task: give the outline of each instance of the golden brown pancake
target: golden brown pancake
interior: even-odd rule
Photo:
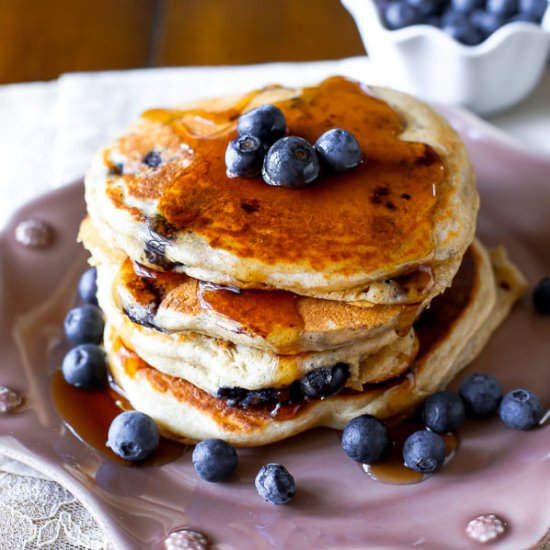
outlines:
[[[242,290],[232,287],[223,287],[198,281],[182,273],[156,271],[131,261],[122,254],[110,248],[99,237],[90,220],[84,220],[80,231],[81,239],[92,254],[91,261],[99,268],[99,287],[108,286],[117,307],[136,323],[170,334],[193,332],[285,355],[311,351],[324,351],[368,340],[385,345],[391,335],[406,333],[424,304],[356,306],[350,303],[304,297],[286,291],[266,290]],[[101,287],[100,294],[107,292]]]
[[[409,374],[381,384],[366,385],[361,391],[346,391],[326,399],[279,405],[274,408],[251,408],[247,410],[229,406],[225,401],[209,394],[183,379],[164,374],[147,364],[122,342],[111,326],[107,327],[105,342],[114,378],[124,391],[134,407],[151,415],[166,434],[173,438],[187,441],[215,437],[220,437],[236,445],[258,446],[282,439],[316,426],[326,426],[341,429],[351,419],[361,414],[373,414],[383,419],[388,419],[408,412],[420,401],[430,394],[445,387],[458,372],[475,357],[525,288],[525,280],[516,268],[510,263],[502,249],[492,252],[490,257],[480,245],[476,245],[466,257],[452,287],[435,301],[418,323],[420,349],[418,357],[410,365]]]
[[[358,83],[337,76],[313,88],[295,89],[272,87],[243,96],[203,101],[180,109],[150,110],[124,135],[97,156],[86,178],[86,198],[90,216],[103,239],[124,251],[133,260],[157,269],[183,271],[193,278],[243,288],[273,288],[321,298],[382,303],[404,303],[430,299],[448,286],[473,235],[478,202],[472,170],[462,143],[451,128],[427,106],[407,96],[379,88],[368,89]],[[314,142],[325,130],[339,126],[353,132],[361,145],[365,162],[347,173],[326,175],[310,187],[297,190],[271,187],[260,179],[227,178],[223,157],[228,142],[236,136],[236,121],[240,113],[265,103],[274,103],[284,112],[290,132]],[[159,167],[150,167],[142,161],[153,150],[163,159]],[[398,285],[399,278],[409,278],[414,284]]]

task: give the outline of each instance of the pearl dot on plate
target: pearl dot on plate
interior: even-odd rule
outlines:
[[[24,246],[31,248],[43,248],[51,244],[53,237],[53,230],[49,224],[39,219],[27,219],[18,224],[15,230],[15,240]]]
[[[469,521],[466,528],[466,532],[469,537],[475,541],[483,543],[490,542],[502,536],[507,529],[508,525],[506,521],[495,514],[490,513],[480,515]]]
[[[172,533],[165,539],[164,543],[166,550],[207,550],[209,543],[208,538],[202,533],[195,531],[186,529],[182,529]]]
[[[23,400],[22,396],[16,392],[5,386],[0,386],[0,413],[3,414],[9,413],[17,408],[22,404]]]

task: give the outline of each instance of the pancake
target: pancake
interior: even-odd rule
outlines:
[[[232,287],[223,287],[195,280],[182,273],[155,271],[140,265],[110,248],[101,240],[89,219],[82,223],[81,236],[99,271],[100,284],[111,287],[116,305],[134,322],[169,334],[192,332],[282,354],[294,354],[302,352],[328,350],[369,339],[381,338],[385,342],[389,333],[406,333],[421,308],[422,304],[400,305],[375,305],[371,307],[360,307],[347,303],[300,296],[286,291],[262,290],[242,290]]]
[[[112,280],[107,271],[100,268],[98,272],[98,300],[108,322],[128,346],[147,362],[156,368],[170,375],[185,378],[202,389],[215,395],[219,387],[240,387],[253,390],[269,387],[287,386],[316,369],[332,367],[339,363],[345,363],[349,367],[351,385],[358,380],[361,364],[369,357],[388,346],[396,353],[410,354],[415,345],[414,331],[409,328],[402,337],[396,330],[389,330],[371,339],[367,339],[333,349],[305,352],[292,355],[282,355],[266,350],[233,343],[223,339],[210,337],[194,332],[185,332],[169,334],[133,322],[115,303],[111,289]]]
[[[350,419],[362,414],[372,414],[386,420],[405,414],[430,394],[446,387],[459,371],[474,358],[507,314],[526,286],[524,278],[510,262],[502,249],[491,252],[490,270],[485,271],[487,253],[478,244],[466,257],[452,287],[436,299],[416,325],[421,347],[407,374],[381,384],[366,385],[361,392],[346,391],[323,400],[314,400],[279,406],[273,409],[232,407],[182,378],[170,376],[150,366],[130,348],[124,345],[111,324],[107,326],[105,343],[113,377],[136,409],[144,411],[153,417],[165,435],[183,441],[193,441],[213,437],[221,438],[235,445],[258,446],[278,441],[317,426],[326,426],[341,430]]]
[[[128,132],[96,156],[86,177],[86,200],[89,214],[102,239],[123,251],[130,259],[158,270],[183,272],[195,279],[242,288],[279,289],[306,296],[344,301],[376,303],[425,303],[449,285],[473,236],[478,203],[473,173],[462,142],[446,122],[424,104],[408,96],[381,88],[366,88],[357,82],[335,77],[313,88],[295,89],[272,87],[243,96],[202,101],[176,109],[147,111]],[[228,142],[236,136],[236,120],[240,113],[265,103],[274,103],[284,112],[290,132],[313,141],[328,128],[343,127],[355,133],[366,159],[360,166],[345,173],[322,177],[317,184],[299,190],[270,187],[258,179],[227,178],[222,157]],[[162,164],[153,168],[143,161],[151,151],[157,152]]]

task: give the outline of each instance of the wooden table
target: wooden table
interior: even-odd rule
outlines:
[[[278,61],[330,59],[363,54],[364,50],[353,20],[338,0],[49,0],[0,0],[0,83],[53,79],[64,72],[160,66],[238,64]]]

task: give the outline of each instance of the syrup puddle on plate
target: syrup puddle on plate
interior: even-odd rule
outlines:
[[[109,427],[114,418],[123,411],[133,409],[128,401],[107,384],[103,388],[96,390],[83,390],[73,387],[64,380],[62,373],[59,369],[52,374],[50,382],[50,391],[54,405],[70,431],[77,437],[110,459],[122,464],[129,465],[134,464],[124,460],[115,454],[106,444]],[[161,437],[159,447],[151,457],[139,464],[150,466],[160,466],[176,460],[184,454],[188,447],[180,443]]]
[[[408,436],[416,431],[424,429],[422,425],[413,421],[405,421],[397,425],[388,427],[390,437],[392,442],[392,447],[388,456],[378,463],[372,464],[363,464],[362,469],[370,478],[376,481],[389,484],[403,485],[419,483],[432,475],[418,472],[408,468],[404,464],[402,454],[403,445]],[[446,449],[446,454],[444,464],[446,464],[455,456],[459,442],[455,434],[450,433],[446,434],[440,434],[444,441]]]

